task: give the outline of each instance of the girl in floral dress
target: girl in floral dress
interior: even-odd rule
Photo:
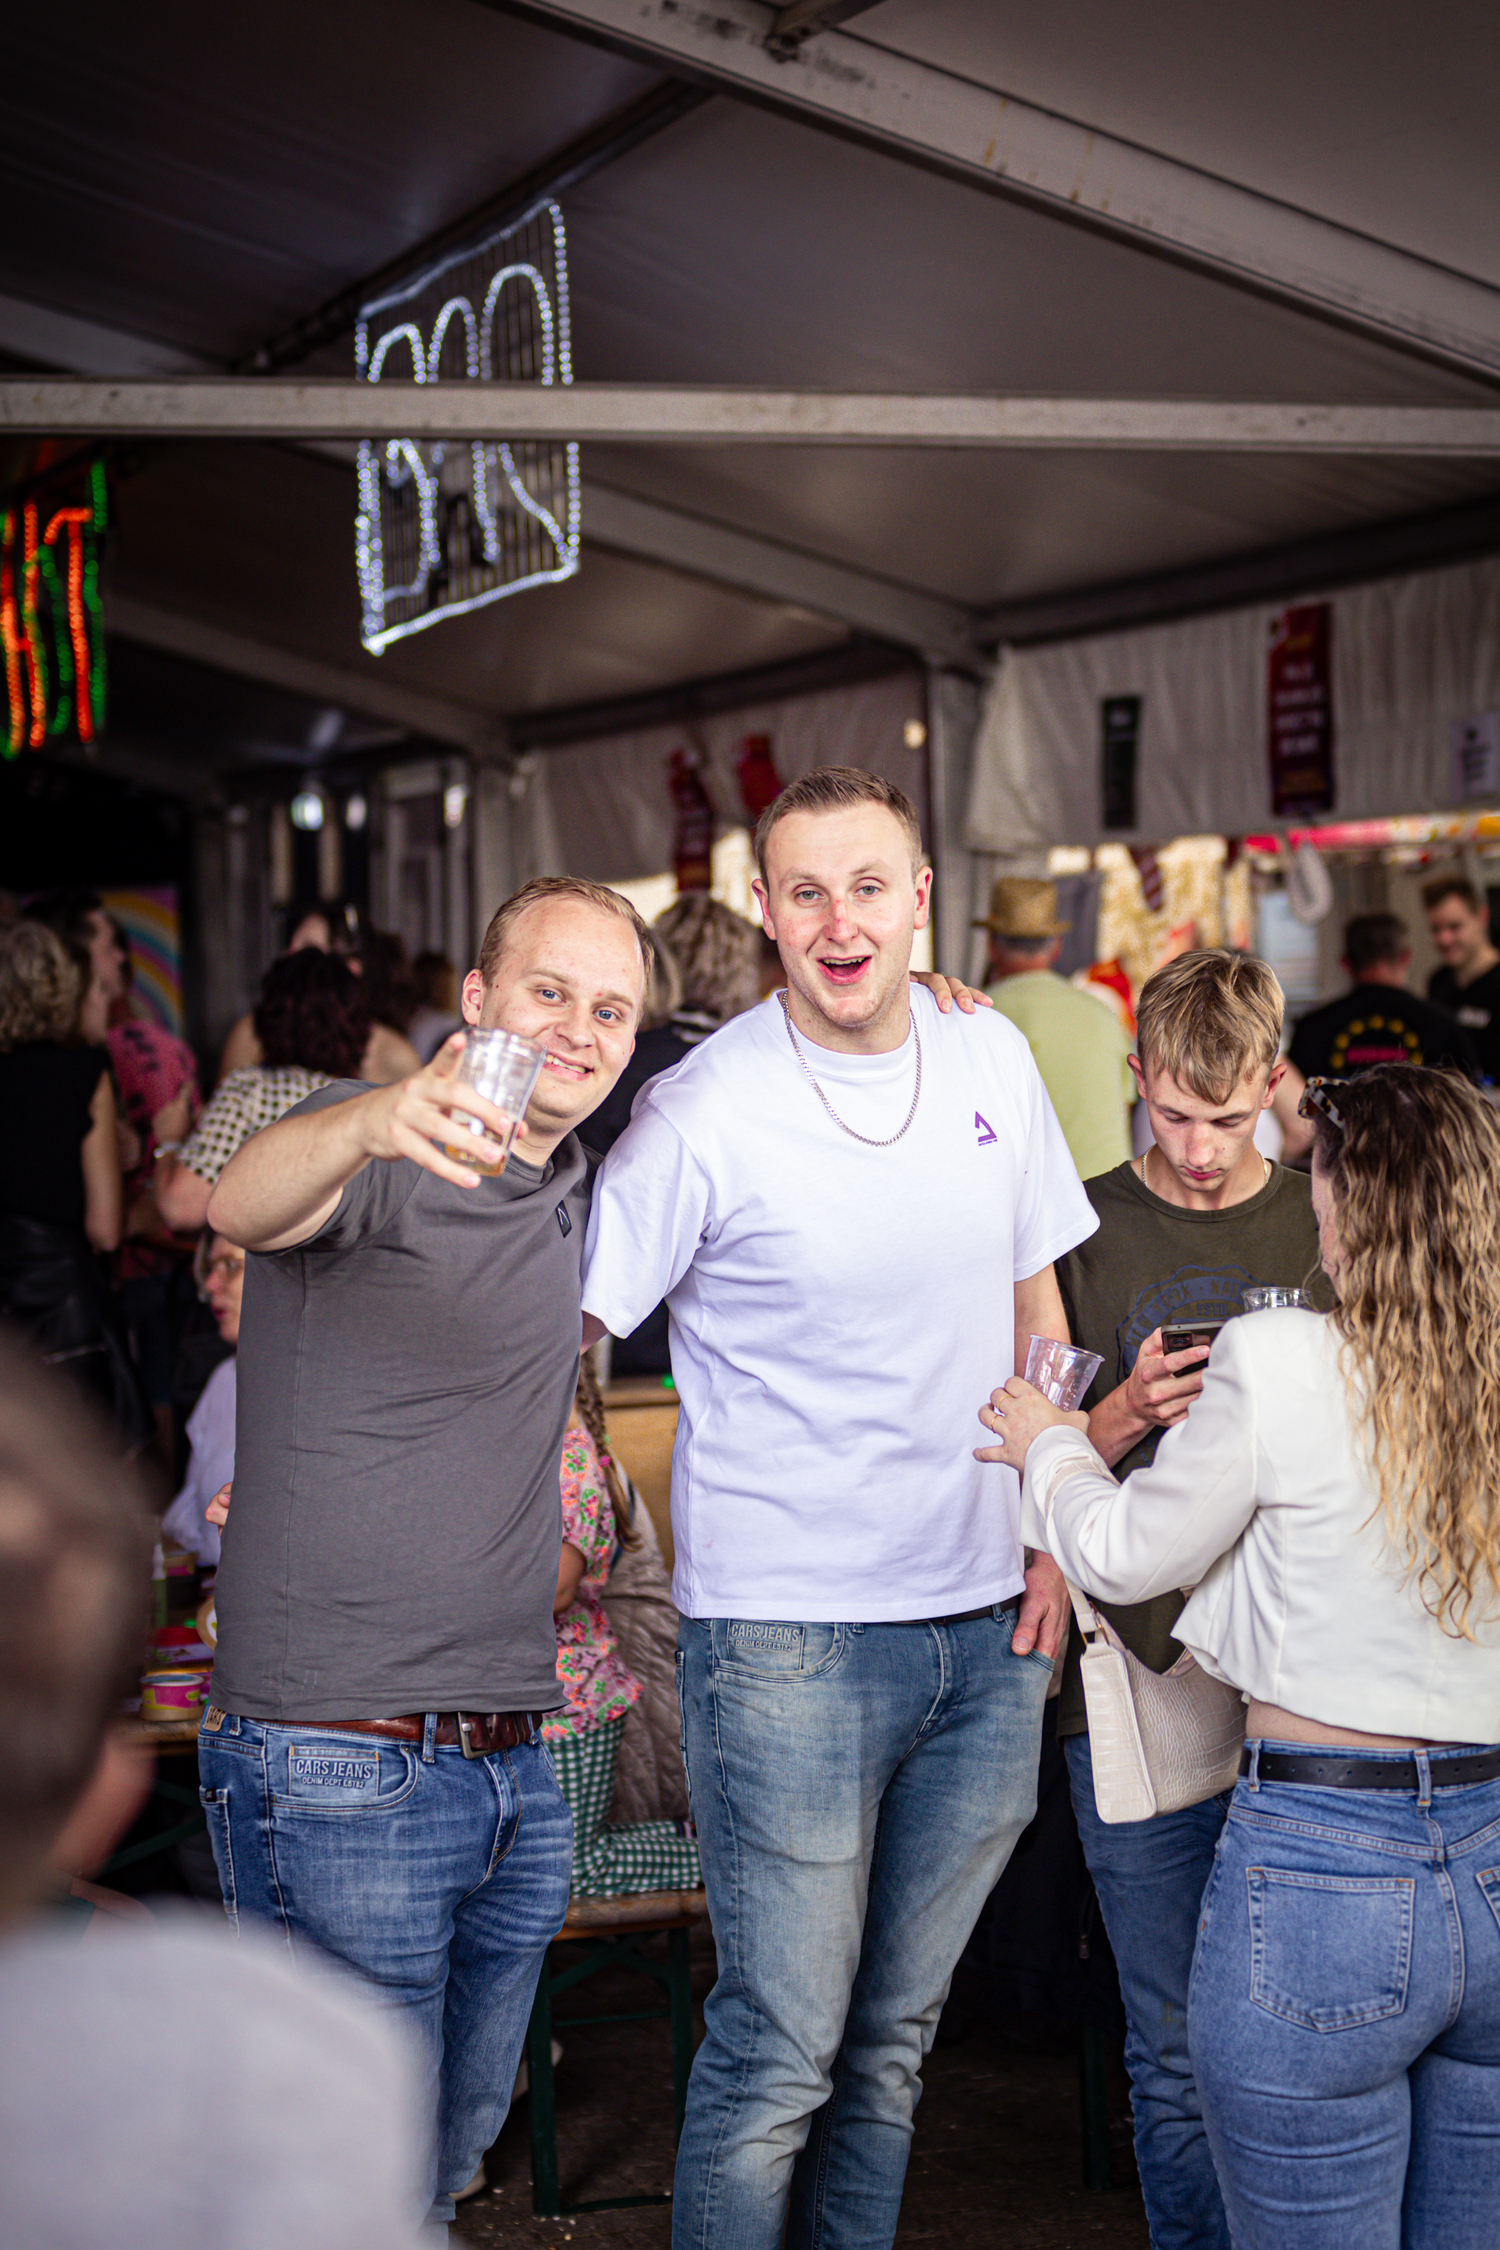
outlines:
[[[666,1819],[614,1828],[607,1825],[621,1727],[642,1689],[624,1664],[600,1597],[618,1544],[635,1545],[629,1526],[630,1504],[619,1471],[609,1456],[600,1391],[589,1361],[583,1361],[573,1421],[565,1435],[560,1469],[564,1540],[555,1607],[559,1682],[567,1702],[543,1720],[542,1733],[575,1824],[572,1888],[575,1894],[606,1898],[698,1887],[703,1880],[697,1840],[686,1825]]]

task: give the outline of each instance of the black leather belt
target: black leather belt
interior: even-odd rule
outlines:
[[[1417,1789],[1421,1781],[1415,1755],[1409,1752],[1377,1757],[1353,1757],[1261,1750],[1255,1768],[1259,1781],[1344,1789]],[[1500,1778],[1500,1746],[1470,1752],[1437,1750],[1426,1753],[1433,1787],[1466,1787]],[[1248,1742],[1241,1751],[1240,1774],[1251,1772],[1253,1746]]]

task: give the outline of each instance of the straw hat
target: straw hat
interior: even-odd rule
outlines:
[[[1054,883],[1042,879],[1008,876],[995,881],[992,891],[988,918],[975,918],[972,927],[986,929],[996,936],[1033,940],[1046,939],[1065,934],[1072,924],[1057,919],[1057,892]]]

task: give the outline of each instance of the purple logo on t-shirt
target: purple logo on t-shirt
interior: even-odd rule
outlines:
[[[976,1109],[974,1120],[980,1146],[996,1143],[997,1136],[993,1128]]]

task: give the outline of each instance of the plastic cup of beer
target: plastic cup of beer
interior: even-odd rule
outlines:
[[[492,1177],[504,1171],[545,1060],[545,1048],[504,1030],[469,1027],[457,1074],[458,1081],[471,1087],[503,1113],[509,1125],[497,1153],[494,1140],[478,1118],[458,1109],[450,1112],[450,1126],[456,1138],[442,1143],[445,1153],[459,1163]]]
[[[1102,1356],[1056,1339],[1034,1336],[1030,1339],[1024,1369],[1024,1378],[1064,1413],[1077,1410],[1103,1362]]]
[[[1255,1286],[1242,1291],[1242,1303],[1246,1312],[1275,1309],[1315,1309],[1307,1292],[1298,1287],[1276,1286]]]

